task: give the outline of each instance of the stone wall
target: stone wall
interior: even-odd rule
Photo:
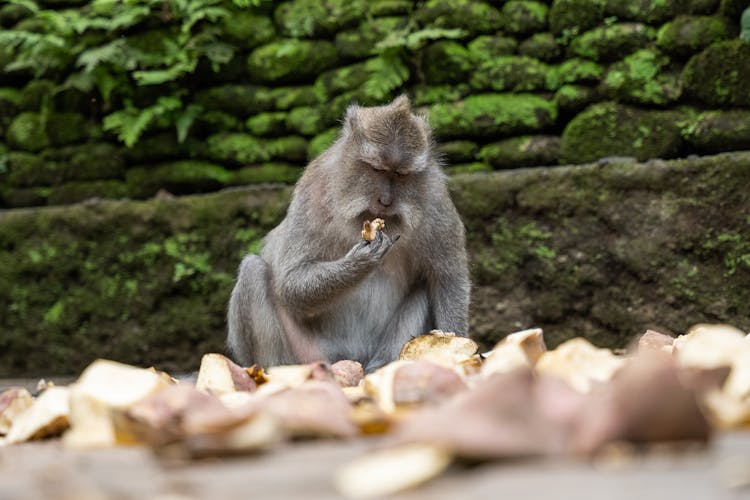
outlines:
[[[56,47],[41,50],[37,62],[49,60],[50,69],[32,71],[15,60],[18,42],[44,33],[44,11],[83,13],[92,7],[84,0],[40,0],[40,14],[10,3],[0,9],[0,208],[65,204],[93,197],[146,199],[162,189],[175,194],[206,192],[229,186],[268,182],[294,183],[305,163],[332,142],[342,113],[349,103],[378,104],[406,91],[435,128],[451,172],[483,171],[592,161],[601,157],[672,158],[750,148],[750,45],[738,37],[741,13],[750,3],[746,0],[556,0],[552,1],[404,0],[321,0],[261,1],[259,7],[241,8],[226,0],[232,15],[215,21],[205,18],[231,56],[215,73],[206,60],[167,85],[132,85],[132,96],[101,79],[87,92],[83,83],[102,74],[87,72],[87,59],[64,52],[83,45],[131,50],[154,56],[154,46],[177,37],[166,3],[128,30],[73,32]],[[181,110],[197,113],[182,143],[173,128],[153,120],[133,147],[126,147],[102,127],[103,119],[126,106],[126,96],[142,108],[157,102],[160,95],[179,92]]]
[[[472,279],[471,334],[487,346],[514,330],[541,326],[551,347],[572,336],[583,336],[602,346],[622,347],[649,326],[680,332],[698,322],[728,322],[750,331],[750,201],[745,191],[750,182],[750,151],[691,159],[638,163],[620,160],[570,167],[524,169],[454,176],[450,183],[451,194],[466,225]],[[242,187],[211,194],[179,197],[162,196],[146,201],[100,201],[73,205],[0,211],[0,377],[77,373],[96,357],[107,357],[142,366],[154,365],[175,372],[194,370],[202,353],[224,350],[226,308],[236,267],[244,253],[258,251],[262,236],[282,218],[291,189]]]

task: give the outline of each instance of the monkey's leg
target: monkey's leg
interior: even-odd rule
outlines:
[[[430,325],[429,302],[426,290],[420,288],[410,293],[401,304],[383,332],[383,336],[378,340],[379,348],[365,366],[365,370],[369,372],[390,362],[397,358],[404,344],[413,337],[426,333],[431,329]]]
[[[284,330],[271,297],[270,290],[270,271],[265,261],[257,255],[247,255],[241,263],[236,284],[231,295],[228,310],[228,330],[227,343],[234,360],[245,366],[256,363],[266,366],[292,362],[284,347]]]

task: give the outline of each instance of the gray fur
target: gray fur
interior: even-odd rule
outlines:
[[[404,95],[387,106],[369,108],[349,107],[340,138],[325,152],[310,163],[297,184],[285,219],[266,236],[261,254],[243,259],[228,310],[228,345],[235,359],[242,364],[258,363],[264,366],[321,360],[333,362],[342,359],[359,360],[369,371],[396,358],[404,342],[433,328],[468,335],[469,278],[463,225],[449,196],[425,118],[411,114],[409,100]],[[387,225],[374,241],[366,244],[359,235],[364,220],[382,217]]]

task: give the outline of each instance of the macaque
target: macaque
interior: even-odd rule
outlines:
[[[437,329],[467,336],[470,287],[464,228],[448,192],[426,119],[412,113],[408,97],[402,95],[386,106],[372,107],[349,106],[337,142],[308,165],[295,188],[285,219],[266,236],[260,255],[248,255],[242,260],[228,310],[228,346],[236,361],[246,366],[255,363],[265,366],[319,361],[357,360],[369,371],[396,359],[403,344],[413,337]],[[363,221],[382,218],[386,227],[370,241],[362,240]]]

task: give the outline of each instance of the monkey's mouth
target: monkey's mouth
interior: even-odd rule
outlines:
[[[396,226],[401,225],[402,220],[401,215],[393,212],[385,211],[379,211],[365,210],[358,218],[361,224],[366,220],[372,220],[376,218],[380,218],[384,220],[386,224],[386,227],[391,226]]]

